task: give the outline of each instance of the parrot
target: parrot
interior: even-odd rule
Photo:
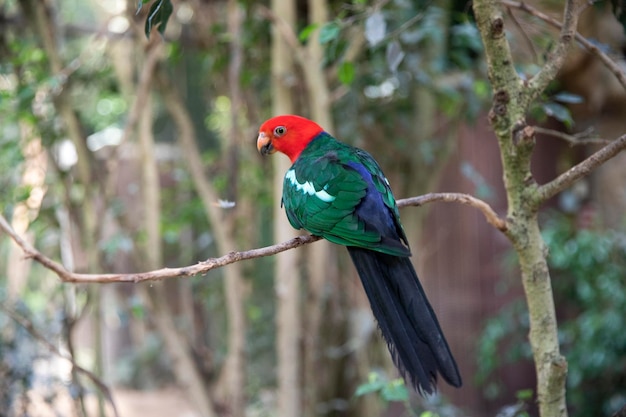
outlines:
[[[281,203],[292,226],[346,247],[359,276],[382,335],[387,344],[393,361],[403,378],[421,395],[435,393],[438,373],[451,386],[460,387],[462,382],[459,370],[433,310],[427,298],[410,259],[411,251],[401,222],[397,205],[389,183],[375,159],[365,151],[339,141],[312,120],[296,115],[280,115],[269,119],[260,126],[257,138],[257,149],[264,156],[278,152],[285,154],[292,162],[284,177]]]

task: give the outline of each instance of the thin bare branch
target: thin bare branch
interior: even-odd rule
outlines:
[[[415,15],[404,22],[394,30],[386,34],[385,37],[378,43],[383,45],[393,39],[398,37],[402,34],[408,31],[409,28],[425,18],[425,13],[423,12]]]
[[[522,26],[518,20],[510,7],[507,7],[507,11],[511,19],[521,34],[523,39],[531,53],[533,57],[533,62],[538,65],[539,65],[538,53],[537,52],[532,41],[528,35],[526,31]]]
[[[0,308],[14,321],[26,330],[36,339],[41,343],[51,352],[59,357],[69,361],[78,372],[82,373],[90,379],[102,393],[106,399],[110,403],[115,417],[120,417],[109,387],[104,382],[93,373],[77,364],[73,358],[63,353],[52,343],[45,338],[34,326],[30,321],[16,312],[3,305]],[[4,221],[3,217],[0,221]]]
[[[585,176],[604,163],[618,154],[626,148],[626,134],[624,134],[584,160],[559,176],[550,182],[543,185],[538,188],[536,196],[536,201],[538,207],[552,197],[570,186],[579,179]]]
[[[87,274],[71,272],[67,270],[59,263],[45,256],[15,232],[5,218],[0,213],[0,229],[9,235],[22,249],[27,257],[31,258],[58,275],[61,281],[71,283],[86,283],[139,282],[160,280],[177,277],[187,277],[204,274],[211,270],[244,260],[274,255],[281,252],[320,240],[318,236],[307,235],[299,236],[281,243],[265,247],[243,251],[234,251],[217,258],[211,258],[193,265],[175,268],[165,268],[146,272],[123,274]],[[454,202],[472,206],[479,209],[483,214],[488,222],[501,231],[507,231],[507,225],[486,202],[466,194],[458,193],[431,193],[426,195],[399,200],[397,203],[399,207],[418,206],[434,202]]]
[[[153,36],[153,40],[148,45],[145,59],[139,79],[135,95],[135,99],[129,111],[127,120],[122,133],[121,144],[126,141],[137,124],[143,109],[147,102],[152,85],[152,80],[158,63],[162,56],[164,42],[159,36]]]
[[[492,207],[484,201],[470,195],[461,193],[431,193],[420,196],[404,199],[398,201],[398,207],[413,206],[420,206],[428,203],[437,202],[453,202],[473,206],[482,212],[487,222],[502,232],[506,232],[507,228],[506,221],[499,217]]]
[[[545,128],[538,126],[533,126],[532,128],[535,133],[558,138],[564,140],[571,147],[579,145],[600,144],[605,145],[612,142],[610,140],[590,136],[593,132],[589,130],[574,134],[570,134],[552,129]]]
[[[575,32],[575,40],[592,54],[598,58],[614,75],[624,88],[626,89],[626,74],[622,68],[611,57],[605,53],[597,46],[579,33]],[[528,13],[544,21],[554,27],[562,30],[563,24],[555,19],[545,14],[526,3],[507,0],[501,0],[502,4],[508,7],[518,9]]]
[[[11,227],[4,217],[0,215],[0,229],[4,230],[24,251],[27,257],[31,258],[57,274],[63,282],[76,283],[84,283],[139,282],[159,280],[176,277],[186,277],[204,274],[213,269],[244,260],[273,255],[293,248],[319,240],[319,237],[310,236],[301,236],[276,245],[239,252],[231,252],[219,258],[212,258],[190,266],[174,268],[165,268],[146,272],[125,274],[90,274],[76,273],[68,271],[60,264],[43,255],[17,234]]]
[[[274,24],[284,41],[291,48],[298,63],[302,68],[306,68],[307,65],[310,65],[310,60],[306,53],[306,49],[301,47],[300,42],[298,39],[297,35],[287,23],[285,20],[278,16],[269,8],[263,5],[257,5],[257,9],[261,15]]]

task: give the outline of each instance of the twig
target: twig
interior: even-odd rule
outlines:
[[[262,16],[274,24],[277,30],[281,35],[283,39],[289,46],[292,50],[299,65],[303,68],[311,64],[305,48],[302,48],[296,34],[288,24],[279,16],[274,13],[271,9],[264,5],[257,5],[257,9]]]
[[[533,57],[533,62],[539,65],[539,61],[537,52],[532,41],[516,17],[511,8],[512,7],[507,7],[507,11],[511,19],[517,28],[520,33],[522,34],[524,41],[527,45]]]
[[[136,89],[134,93],[135,99],[128,113],[127,120],[121,135],[119,145],[122,145],[126,143],[139,121],[140,117],[146,106],[152,87],[152,81],[162,55],[164,41],[158,36],[153,36],[146,49],[145,59]],[[114,192],[115,185],[118,179],[120,162],[122,158],[121,151],[126,148],[123,146],[117,146],[116,149],[115,157],[108,159],[107,168],[110,175],[105,185],[105,193],[106,197],[110,197]]]
[[[586,3],[581,7],[576,7],[576,0],[567,0],[564,7],[563,22],[560,26],[560,32],[558,41],[554,50],[550,53],[549,58],[543,68],[528,81],[528,87],[525,94],[525,98],[529,104],[536,99],[545,89],[554,78],[562,67],[564,63],[573,38],[575,38],[578,19],[581,12],[587,7]],[[501,3],[507,5],[508,3]]]
[[[56,346],[49,341],[41,334],[37,330],[29,320],[20,315],[16,312],[4,306],[0,307],[12,320],[29,332],[32,336],[46,347],[52,353],[70,362],[76,370],[82,373],[90,379],[97,387],[111,405],[115,417],[119,417],[118,411],[110,390],[106,384],[95,375],[95,374],[76,363],[72,357],[62,353]],[[4,221],[3,217],[0,221]]]
[[[587,158],[583,161],[563,173],[553,180],[543,185],[538,188],[535,201],[537,207],[561,191],[567,188],[581,178],[587,175],[593,170],[619,153],[626,148],[626,134],[624,134]]]
[[[589,137],[591,132],[588,130],[575,134],[569,134],[556,130],[545,128],[538,126],[533,126],[534,133],[537,133],[558,138],[563,140],[567,142],[570,147],[578,145],[597,144],[603,144],[605,145],[611,142],[610,140],[606,139]]]
[[[600,59],[606,67],[610,70],[625,89],[626,89],[626,74],[615,61],[594,44],[576,31],[575,36],[576,41],[589,51],[593,55]],[[563,27],[562,23],[523,2],[519,2],[507,0],[501,0],[502,4],[508,7],[515,8],[526,12],[544,21],[554,27],[560,29]]]
[[[484,201],[467,194],[459,193],[431,193],[420,196],[409,198],[398,201],[398,207],[413,206],[420,206],[428,203],[437,202],[454,202],[472,206],[480,210],[483,214],[487,222],[502,232],[506,232],[507,228],[506,221],[499,217],[495,211]]]
[[[139,79],[138,85],[135,94],[135,99],[129,111],[127,120],[122,133],[121,143],[125,143],[137,124],[142,111],[145,106],[148,99],[151,88],[153,76],[157,65],[161,58],[163,47],[163,42],[160,37],[155,36],[153,41],[148,45],[145,61]]]
[[[160,280],[177,277],[187,277],[204,274],[213,269],[244,260],[268,256],[321,240],[319,236],[303,235],[281,243],[265,247],[243,251],[234,251],[217,258],[211,258],[193,265],[175,268],[164,268],[146,272],[123,274],[87,274],[71,272],[67,270],[59,263],[45,256],[16,233],[4,217],[0,213],[0,229],[9,235],[22,249],[28,258],[31,258],[58,275],[61,281],[71,283],[86,283],[139,282]],[[472,206],[479,209],[483,214],[488,222],[501,231],[507,231],[506,222],[498,216],[495,212],[486,202],[466,194],[456,193],[432,193],[421,196],[396,201],[399,207],[418,206],[433,202],[455,202]]]
[[[393,39],[397,37],[401,34],[406,32],[409,28],[421,20],[425,18],[425,13],[421,12],[410,18],[404,22],[398,27],[394,30],[385,35],[385,37],[376,45],[383,45]],[[424,10],[425,10],[431,5],[424,6]]]

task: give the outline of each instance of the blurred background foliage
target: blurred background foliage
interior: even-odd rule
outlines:
[[[571,406],[570,415],[580,417],[602,413],[610,416],[625,402],[626,382],[623,371],[626,358],[626,337],[623,332],[626,318],[626,301],[624,291],[624,271],[626,267],[626,234],[619,230],[605,230],[593,225],[580,224],[580,220],[575,217],[557,212],[547,212],[545,216],[544,237],[550,252],[549,263],[552,273],[556,303],[559,311],[559,336],[563,353],[568,358],[568,396]],[[497,396],[501,387],[490,379],[497,368],[518,362],[531,360],[531,350],[525,337],[528,330],[527,314],[523,300],[519,299],[510,303],[495,316],[488,320],[484,331],[480,338],[478,351],[480,368],[477,378],[485,384],[485,395]]]
[[[149,258],[158,252],[157,267],[189,265],[237,248],[242,250],[275,243],[271,164],[257,155],[253,143],[258,125],[269,116],[276,91],[271,75],[271,30],[282,9],[274,3],[243,1],[4,0],[0,5],[0,211],[41,252],[78,272],[130,272],[151,269]],[[207,276],[151,284],[63,285],[53,273],[26,259],[6,235],[0,241],[0,407],[8,415],[113,415],[99,388],[40,341],[46,340],[112,387],[124,416],[133,415],[129,393],[152,393],[151,403],[178,398],[176,413],[201,411],[208,415],[236,415],[243,407],[250,416],[274,415],[280,407],[275,391],[277,382],[276,307],[281,291],[275,287],[273,257],[242,263],[237,302],[228,297],[224,270],[211,271]],[[464,191],[502,208],[497,157],[488,151],[489,131],[484,125],[491,92],[486,78],[480,38],[465,1],[326,1],[327,20],[310,23],[311,3],[294,1],[297,19],[290,38],[292,56],[304,55],[315,41],[323,47],[322,60],[313,64],[323,75],[336,137],[375,153],[400,198],[432,191]],[[514,267],[501,266],[509,248],[481,228],[482,218],[465,219],[456,212],[438,220],[441,210],[423,209],[402,212],[428,289],[460,363],[467,386],[457,392],[442,387],[442,396],[425,401],[408,392],[396,375],[344,257],[337,260],[342,279],[326,283],[321,296],[323,319],[319,329],[308,328],[306,307],[301,330],[321,340],[320,352],[313,352],[316,388],[305,386],[304,416],[396,415],[403,412],[423,416],[487,415],[519,401],[518,413],[532,412],[532,365],[522,362],[525,372],[503,374],[511,363],[528,358],[526,318]],[[624,216],[611,226],[601,209],[594,213],[594,225],[582,227],[576,210],[591,201],[600,204],[607,192],[570,194],[575,202],[545,214],[545,229],[560,316],[563,350],[569,361],[568,395],[573,415],[609,415],[625,403],[626,374]],[[532,117],[562,130],[584,128],[597,121],[603,106],[588,108],[590,94],[576,83],[562,82],[538,103]],[[232,404],[231,368],[233,302],[244,312],[244,404]],[[292,93],[295,113],[311,115],[314,95],[301,62],[283,81]],[[580,155],[563,145],[546,149],[537,166],[559,169]],[[158,207],[148,204],[145,167],[150,165],[150,154],[157,169]],[[207,201],[189,155],[200,157],[203,177],[219,200]],[[550,44],[553,34],[534,21],[532,39],[537,45]],[[543,58],[523,56],[520,72],[532,72]],[[146,219],[158,208],[158,240],[153,239]],[[451,243],[461,234],[476,243],[459,251]],[[455,259],[462,276],[445,276],[445,266]],[[235,12],[241,16],[238,38],[228,31]],[[233,66],[233,44],[240,48],[244,60],[239,69]],[[173,415],[166,404],[149,415]],[[593,38],[610,50],[621,50],[599,36]],[[513,35],[520,50],[529,35]],[[157,62],[150,74],[146,68],[154,50]],[[497,269],[475,259],[496,258]],[[13,318],[17,315],[32,324],[30,331]],[[466,292],[470,286],[481,292],[480,300]],[[171,15],[153,13],[172,4]],[[304,307],[310,295],[305,287],[300,296]],[[301,357],[307,357],[307,343],[301,342]],[[190,133],[195,149],[182,141]],[[142,134],[153,138],[143,149]],[[302,261],[297,272],[308,270]]]

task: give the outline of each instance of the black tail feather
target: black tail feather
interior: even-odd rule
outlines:
[[[463,384],[458,369],[433,310],[428,301],[409,258],[393,256],[357,247],[347,247],[358,272],[383,336],[387,342],[395,364],[403,376],[420,392],[431,394],[436,388],[437,372],[452,386],[459,387]]]

